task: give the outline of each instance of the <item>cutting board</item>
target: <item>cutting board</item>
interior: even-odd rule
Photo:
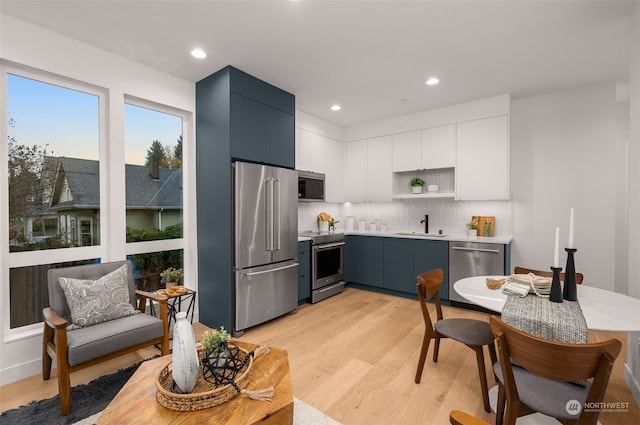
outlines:
[[[472,220],[476,220],[478,223],[477,236],[484,236],[491,237],[496,235],[495,216],[472,216]],[[485,235],[485,225],[488,221],[491,227],[491,234]]]

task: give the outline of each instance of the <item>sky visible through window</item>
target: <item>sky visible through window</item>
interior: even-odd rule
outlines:
[[[98,160],[99,123],[96,119],[99,104],[97,96],[14,75],[7,74],[7,85],[8,113],[13,122],[8,129],[8,137],[14,137],[19,144],[30,146],[37,145],[46,148],[49,155],[74,158]],[[165,146],[175,146],[179,137],[182,133],[182,122],[181,117],[126,104],[126,142],[125,163],[139,165],[144,165],[147,150],[155,139]]]

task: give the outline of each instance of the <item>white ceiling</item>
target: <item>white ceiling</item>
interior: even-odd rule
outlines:
[[[583,0],[555,1],[325,1],[321,0],[279,1],[114,1],[56,1],[1,0],[1,12],[47,28],[195,82],[230,64],[296,95],[297,109],[343,127],[506,93],[515,98],[605,81],[627,82],[629,69],[629,16],[639,1],[589,1]],[[188,54],[196,45],[208,53],[208,59],[199,62]],[[428,88],[424,83],[429,76],[437,76],[442,83]],[[342,105],[342,111],[333,112],[329,108],[334,102]]]

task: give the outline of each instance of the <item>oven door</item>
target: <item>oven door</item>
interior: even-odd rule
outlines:
[[[333,243],[323,244],[312,246],[312,290],[314,290],[343,280],[343,268],[344,264],[343,255],[345,242],[337,242]]]

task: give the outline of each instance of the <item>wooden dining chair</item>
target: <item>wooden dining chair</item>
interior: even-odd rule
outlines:
[[[491,412],[488,395],[488,389],[483,350],[484,345],[488,346],[492,364],[496,363],[497,359],[494,343],[494,336],[488,323],[483,321],[465,318],[443,318],[439,289],[443,282],[444,273],[442,269],[435,269],[422,274],[417,277],[417,291],[425,325],[425,331],[418,365],[415,378],[415,383],[420,383],[426,357],[431,340],[435,339],[433,357],[433,362],[437,362],[441,338],[449,338],[461,342],[475,351],[476,355],[483,401],[485,411]],[[435,303],[436,321],[432,321],[426,302],[433,299]]]
[[[603,400],[610,376],[613,364],[621,349],[622,343],[616,339],[595,343],[575,344],[543,339],[511,327],[496,316],[490,316],[490,325],[496,337],[500,362],[494,364],[494,371],[499,380],[496,425],[514,425],[518,417],[537,412],[554,418],[563,424],[596,424],[599,416],[599,408],[585,408],[586,405],[596,405]]]
[[[481,419],[461,411],[455,410],[450,411],[450,423],[453,425],[490,425],[489,423]]]
[[[516,266],[514,269],[514,274],[527,274],[532,273],[537,276],[547,277],[552,278],[554,273],[551,271],[543,271],[537,270]],[[584,277],[582,273],[576,272],[576,284],[582,284]],[[560,272],[560,279],[563,283],[565,279],[565,273]]]

